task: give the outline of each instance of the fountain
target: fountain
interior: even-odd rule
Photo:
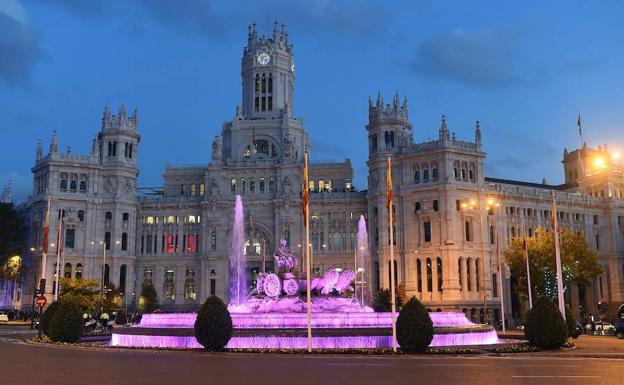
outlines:
[[[230,299],[228,307],[233,321],[234,334],[227,348],[259,348],[304,349],[307,345],[306,277],[298,270],[297,259],[283,239],[273,255],[277,272],[260,273],[254,290],[248,295],[245,269],[243,207],[241,198],[237,195],[230,253]],[[311,304],[311,321],[314,348],[334,349],[339,348],[387,348],[392,346],[391,326],[392,318],[389,312],[375,312],[369,307],[364,305],[365,262],[368,254],[368,241],[365,218],[361,215],[358,225],[358,240],[355,254],[354,269],[330,268],[321,276],[312,278],[310,290],[314,293]],[[115,346],[164,347],[183,348],[201,348],[194,336],[193,329],[196,313],[182,314],[144,314],[138,327],[114,329],[110,343]],[[430,313],[435,332],[431,346],[484,345],[499,343],[496,331],[488,325],[476,325],[469,321],[463,313],[449,312]],[[361,302],[357,300],[356,289],[359,282]]]
[[[244,309],[247,298],[246,265],[244,249],[245,238],[244,231],[244,215],[241,195],[237,195],[235,200],[234,217],[234,222],[232,232],[232,239],[230,248],[229,263],[229,285],[230,311],[240,311]]]

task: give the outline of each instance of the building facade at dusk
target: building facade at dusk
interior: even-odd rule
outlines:
[[[565,294],[573,306],[583,305],[595,314],[599,300],[608,307],[624,303],[624,182],[621,162],[606,146],[595,149],[586,147],[563,154],[564,185],[548,185],[485,177],[481,127],[476,122],[473,139],[460,140],[451,131],[443,115],[436,140],[416,144],[411,134],[415,130],[409,120],[407,102],[396,95],[387,104],[381,94],[368,102],[368,123],[358,135],[368,134],[368,189],[355,189],[350,161],[317,164],[303,120],[294,115],[295,95],[294,50],[284,26],[275,25],[271,36],[258,36],[255,25],[250,27],[241,65],[242,102],[212,142],[211,158],[203,166],[187,167],[167,166],[162,187],[154,189],[137,188],[140,159],[139,119],[136,110],[128,115],[123,106],[114,115],[107,107],[88,155],[60,152],[56,132],[45,155],[39,142],[33,171],[33,190],[28,202],[32,267],[23,289],[22,307],[29,307],[40,258],[47,199],[51,202],[49,255],[46,262],[47,293],[53,293],[57,246],[55,238],[63,211],[63,258],[59,271],[64,277],[101,279],[104,264],[104,280],[119,288],[130,307],[136,304],[143,284],[150,281],[157,290],[161,308],[169,310],[193,310],[211,293],[227,299],[229,246],[235,196],[240,193],[244,203],[247,240],[245,245],[250,283],[261,268],[262,260],[272,270],[272,254],[283,238],[299,257],[304,237],[300,203],[304,151],[310,149],[310,228],[314,269],[318,274],[330,267],[353,267],[359,215],[365,215],[368,222],[370,257],[366,266],[368,291],[389,287],[389,234],[386,205],[386,157],[391,154],[394,190],[396,281],[431,310],[462,310],[475,320],[500,317],[497,265],[497,239],[500,257],[513,236],[532,235],[537,227],[550,227],[553,190],[557,199],[560,226],[585,234],[591,247],[597,251],[604,273],[587,288],[570,287]],[[512,291],[514,279],[505,268],[503,282],[507,317],[518,319],[524,305]]]

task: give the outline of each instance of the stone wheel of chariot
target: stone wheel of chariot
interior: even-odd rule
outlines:
[[[281,294],[281,282],[278,276],[274,273],[269,273],[264,279],[264,292],[267,296],[272,298],[277,297]]]
[[[297,279],[288,279],[284,281],[283,286],[284,291],[288,296],[292,296],[298,294],[299,290],[299,286],[296,280]]]

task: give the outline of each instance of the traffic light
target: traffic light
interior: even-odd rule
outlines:
[[[44,294],[45,292],[46,283],[46,279],[45,278],[41,278],[43,279],[40,279],[38,292],[40,292],[37,294]]]

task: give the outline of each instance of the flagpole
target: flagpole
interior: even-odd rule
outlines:
[[[308,151],[306,150],[304,154],[304,171],[303,186],[302,193],[305,229],[306,271],[306,285],[307,307],[307,344],[308,352],[312,351],[311,313],[311,260],[309,226],[309,211],[308,190],[309,186],[308,177]]]
[[[524,247],[525,259],[526,263],[527,275],[527,282],[529,305],[529,309],[531,309],[533,305],[532,302],[532,290],[530,274],[530,267],[528,249],[528,240],[526,232],[526,228],[525,227]]]
[[[389,220],[390,253],[390,279],[391,301],[392,332],[392,342],[393,352],[397,352],[396,329],[396,305],[395,282],[394,250],[393,210],[392,211],[393,205],[392,180],[391,173],[391,159],[388,155],[387,168],[387,200]]]
[[[506,330],[505,321],[505,309],[504,304],[503,281],[503,270],[500,262],[500,258],[499,237],[497,232],[496,239],[496,252],[498,269],[499,279],[499,292],[501,312],[502,330],[504,334]]]
[[[565,304],[563,294],[563,290],[562,271],[560,249],[559,239],[558,224],[557,215],[556,200],[555,191],[551,189],[552,198],[553,220],[553,236],[555,247],[556,276],[557,282],[557,292],[558,306],[561,313],[565,321],[566,318],[565,313]]]
[[[60,269],[61,244],[62,240],[63,220],[63,208],[61,208],[59,213],[60,219],[58,223],[57,236],[57,248],[56,252],[57,256],[56,265],[56,276],[55,289],[55,293],[54,297],[57,302],[59,293]]]
[[[46,278],[47,256],[48,249],[49,245],[49,223],[50,209],[51,197],[48,197],[48,199],[45,219],[44,222],[44,229],[42,251],[42,259],[41,276],[40,285],[41,287],[41,282],[45,283]],[[45,288],[44,286],[43,291],[40,295],[45,295]]]

